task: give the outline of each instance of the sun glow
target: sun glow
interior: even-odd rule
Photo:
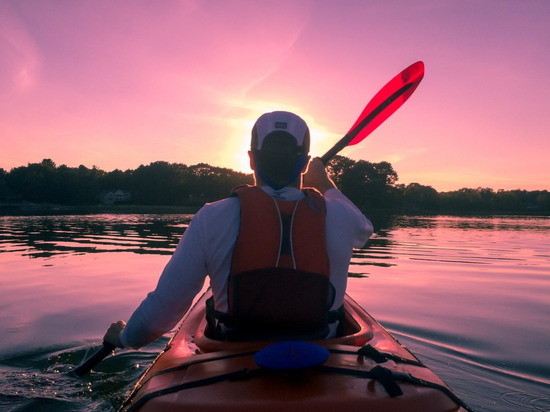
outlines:
[[[251,173],[250,163],[248,152],[250,149],[250,134],[256,120],[261,114],[275,110],[285,110],[292,111],[304,118],[310,129],[311,141],[310,155],[313,157],[321,156],[343,136],[329,130],[324,126],[316,122],[313,118],[306,115],[297,110],[288,107],[274,108],[278,105],[262,105],[257,107],[253,114],[249,117],[231,120],[231,135],[227,140],[223,152],[220,152],[220,163],[234,170],[245,173]]]
[[[321,125],[311,122],[310,127],[311,144],[310,153],[311,157],[320,157],[334,145],[342,136],[334,132],[331,132]]]
[[[250,133],[255,121],[248,118],[244,119],[234,119],[231,126],[232,132],[226,143],[222,163],[234,170],[245,173],[251,173],[248,152],[250,148]]]

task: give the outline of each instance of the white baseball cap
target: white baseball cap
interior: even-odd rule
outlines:
[[[309,152],[310,140],[310,136],[308,127],[304,120],[295,114],[284,111],[276,111],[263,114],[258,118],[252,130],[251,150],[263,150],[265,140],[270,135],[277,139],[277,136],[281,136],[285,134],[289,135],[294,138],[298,151],[306,154]]]

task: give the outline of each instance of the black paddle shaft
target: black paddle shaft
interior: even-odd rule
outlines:
[[[100,362],[106,357],[110,355],[117,346],[111,344],[107,342],[103,342],[103,346],[93,355],[83,363],[70,373],[79,377],[88,373],[92,369]]]

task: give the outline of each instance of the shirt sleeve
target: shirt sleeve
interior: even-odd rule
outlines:
[[[149,293],[132,315],[120,336],[121,342],[124,346],[137,349],[153,341],[172,329],[180,320],[192,304],[193,300],[202,288],[207,274],[205,262],[203,243],[201,237],[201,210],[195,216],[182,237],[174,253],[162,273],[155,290]]]
[[[355,248],[360,248],[364,246],[368,239],[372,236],[374,229],[370,220],[356,207],[354,203],[350,200],[339,190],[334,188],[328,190],[324,193],[324,197],[329,204],[334,203],[339,206],[340,214],[339,212],[341,218],[346,220],[352,240],[352,246]]]

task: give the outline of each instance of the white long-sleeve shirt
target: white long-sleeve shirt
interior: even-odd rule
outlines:
[[[237,196],[205,205],[194,217],[161,275],[155,290],[149,293],[132,315],[120,337],[122,344],[127,347],[138,348],[153,341],[174,327],[188,310],[193,300],[203,287],[205,279],[209,277],[216,309],[222,311],[227,311],[227,290],[233,250],[239,232],[240,216],[240,205]],[[324,194],[326,205],[326,229],[327,249],[330,265],[330,280],[336,291],[335,299],[332,310],[342,305],[347,284],[348,270],[353,248],[362,248],[373,232],[373,225],[357,208],[354,204],[337,189],[329,189]],[[305,195],[299,190],[289,186],[277,191],[265,185],[262,189],[271,195],[286,200],[298,200]]]

